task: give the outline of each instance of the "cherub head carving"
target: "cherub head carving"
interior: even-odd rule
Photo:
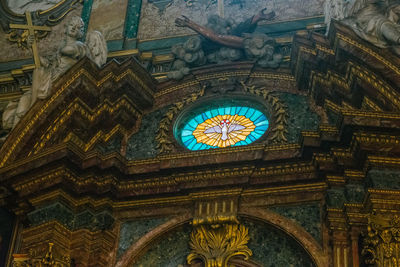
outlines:
[[[68,34],[66,35],[75,39],[79,39],[83,37],[84,29],[84,23],[82,19],[81,18],[77,16],[74,16],[70,18],[70,20],[66,23],[65,28],[65,33]]]

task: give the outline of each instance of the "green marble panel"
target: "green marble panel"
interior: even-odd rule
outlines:
[[[83,7],[81,15],[82,20],[83,20],[85,26],[84,27],[84,35],[82,38],[84,41],[88,29],[91,12],[93,3],[93,0],[84,0]]]
[[[364,199],[365,193],[365,189],[363,184],[355,182],[351,182],[345,186],[345,194],[347,201],[354,203],[362,203]]]
[[[133,221],[124,222],[121,226],[118,246],[117,257],[119,257],[132,245],[137,241],[144,235],[149,232],[153,229],[162,224],[166,222],[169,218],[153,218],[149,219],[141,219]]]
[[[157,155],[157,151],[155,137],[161,120],[164,114],[165,114],[169,107],[164,108],[150,113],[143,116],[141,125],[139,131],[136,133],[128,140],[126,156],[129,160],[155,157]]]
[[[45,223],[49,221],[56,220],[68,228],[72,229],[74,225],[74,214],[67,207],[60,203],[55,203],[39,208],[31,212],[27,216],[32,225],[37,225]]]
[[[120,40],[113,40],[107,41],[107,46],[108,52],[118,51],[123,49],[123,45],[124,41],[122,39]]]
[[[137,36],[138,29],[139,25],[139,21],[142,2],[142,0],[129,0],[128,3],[126,17],[125,21],[124,36],[127,38],[136,38]]]
[[[248,227],[250,239],[248,245],[248,246],[253,252],[252,260],[265,267],[313,267],[315,264],[307,253],[296,240],[283,232],[269,225],[250,221],[244,221],[243,224]]]
[[[38,208],[27,215],[28,219],[32,225],[37,225],[45,223],[51,221],[55,220],[62,224],[66,227],[71,230],[84,229],[82,228],[93,230],[101,230],[110,229],[114,222],[114,219],[111,214],[107,211],[105,211],[94,213],[91,211],[87,210],[74,214],[68,207],[61,203],[55,202],[57,203],[52,203],[43,207]]]
[[[327,190],[327,194],[326,201],[328,207],[338,208],[342,208],[343,206],[346,201],[346,196],[344,188],[338,188],[334,187],[336,188],[331,188]]]
[[[186,262],[186,258],[190,251],[189,244],[191,229],[190,225],[186,225],[177,230],[166,235],[162,237],[162,238],[158,243],[153,245],[133,266],[138,267],[176,267],[180,265],[184,265]]]
[[[288,142],[293,143],[298,141],[302,130],[317,130],[319,126],[320,122],[320,118],[315,112],[311,110],[308,96],[303,96],[294,94],[286,93],[279,93],[280,99],[284,102],[287,107],[288,113],[288,132],[287,136]]]
[[[367,174],[367,183],[369,187],[371,187],[381,189],[396,189],[396,190],[400,189],[400,171],[393,169],[371,169]]]
[[[291,206],[280,206],[272,207],[269,209],[283,216],[288,218],[301,226],[314,237],[317,241],[322,242],[321,224],[321,220],[320,203],[316,202],[315,203],[311,203],[299,205]]]

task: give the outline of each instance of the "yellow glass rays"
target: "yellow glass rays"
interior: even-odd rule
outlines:
[[[195,130],[193,131],[193,135],[198,143],[202,143],[214,147],[218,147],[222,148],[225,147],[232,146],[241,141],[244,141],[250,133],[254,131],[255,127],[254,123],[249,119],[247,117],[235,114],[236,115],[218,115],[205,121],[197,126]],[[223,128],[226,127],[226,136],[224,139]],[[217,130],[210,131],[206,131],[213,128]],[[233,127],[236,125],[243,126],[241,127]],[[233,128],[238,128],[239,130],[234,129],[230,130]]]

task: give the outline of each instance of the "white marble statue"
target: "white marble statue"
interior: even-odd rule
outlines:
[[[83,34],[84,23],[80,17],[75,16],[69,20],[65,27],[65,38],[60,47],[56,55],[49,55],[45,57],[40,57],[41,67],[34,69],[31,90],[26,91],[15,106],[15,102],[10,102],[3,113],[2,120],[3,129],[9,129],[13,128],[34,103],[39,99],[46,99],[51,93],[51,87],[53,82],[57,79],[71,67],[81,59],[86,56],[92,60],[100,67],[107,62],[107,49],[106,42],[101,33],[96,31],[89,32],[86,39],[86,43],[79,41]]]
[[[347,18],[343,22],[351,27],[355,31],[357,35],[364,39],[381,48],[392,47],[394,51],[398,54],[399,50],[398,46],[400,45],[400,27],[399,23],[400,13],[400,1],[398,0],[389,2],[384,0],[357,0],[349,10]]]
[[[330,32],[329,31],[330,24],[332,19],[339,20],[340,20],[344,19],[347,15],[349,6],[353,0],[326,0],[324,4],[324,10],[325,22],[327,26],[327,28],[326,33]]]
[[[396,54],[400,55],[400,26],[399,22],[400,16],[400,0],[327,0],[325,8],[325,20],[328,24],[331,19],[341,20],[345,24],[352,28],[358,36],[378,47],[385,48],[390,47]]]

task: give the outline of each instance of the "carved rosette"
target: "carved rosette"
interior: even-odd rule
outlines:
[[[370,264],[374,266],[381,267],[386,266],[384,267],[398,266],[400,259],[400,218],[397,214],[391,218],[388,218],[384,216],[370,215],[367,233],[364,234],[363,245],[361,253],[364,258],[366,264]]]
[[[237,224],[224,224],[220,225],[201,225],[197,227],[192,231],[190,244],[191,252],[186,259],[190,265],[194,260],[199,259],[203,261],[206,267],[224,267],[228,266],[228,260],[235,256],[243,256],[245,260],[248,260],[252,253],[250,249],[246,246],[249,240],[248,230],[245,226]]]

